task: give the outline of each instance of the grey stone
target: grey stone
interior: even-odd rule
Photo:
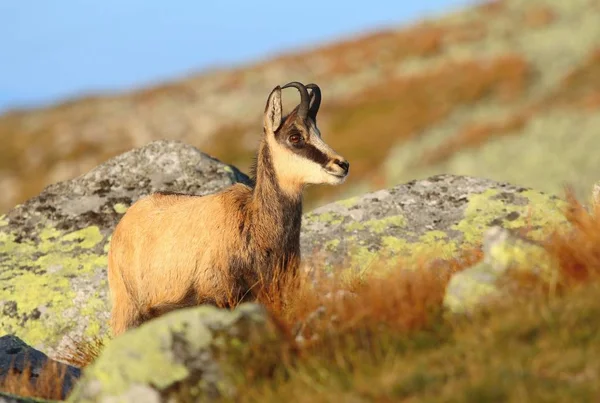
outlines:
[[[80,177],[48,186],[41,194],[16,207],[0,218],[0,332],[17,335],[33,346],[51,354],[63,348],[73,339],[105,335],[109,316],[106,273],[106,253],[110,235],[127,207],[140,198],[156,191],[177,192],[200,195],[212,193],[238,182],[248,182],[249,178],[235,168],[220,162],[190,146],[177,141],[157,141],[113,158]]]
[[[275,347],[282,338],[277,327],[271,323],[263,307],[256,304],[244,303],[234,310],[222,309],[207,305],[177,310],[146,323],[121,335],[110,342],[96,360],[84,370],[83,376],[69,397],[69,402],[115,402],[134,397],[147,401],[203,401],[235,396],[235,386],[228,376],[239,371],[239,358],[245,356],[250,351],[277,351]],[[186,385],[185,392],[180,389],[181,385]]]
[[[564,201],[555,196],[529,189],[482,178],[448,175],[438,175],[423,180],[413,181],[390,188],[329,204],[304,215],[301,241],[304,260],[310,267],[319,266],[327,270],[366,269],[374,264],[410,264],[411,258],[424,255],[430,258],[451,258],[457,256],[461,251],[480,246],[485,230],[495,225],[512,230],[531,226],[531,236],[540,238],[551,225],[566,222],[562,212]]]

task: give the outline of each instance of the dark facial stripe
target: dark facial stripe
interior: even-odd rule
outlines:
[[[295,109],[284,122],[276,133],[276,138],[279,143],[295,154],[302,157],[324,166],[329,162],[330,158],[316,147],[311,144],[306,142],[308,139],[308,127],[305,121],[301,123],[295,113]],[[292,145],[288,142],[288,138],[293,134],[301,135],[304,139],[303,143],[296,145]]]
[[[329,161],[329,157],[312,144],[305,144],[299,148],[295,147],[290,147],[291,151],[298,155],[313,161],[321,165],[326,165]]]

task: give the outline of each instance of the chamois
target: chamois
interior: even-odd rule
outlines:
[[[303,189],[309,184],[326,184],[335,185],[343,183],[349,173],[349,163],[323,141],[316,120],[321,101],[321,90],[316,84],[304,85],[298,82],[290,82],[282,87],[276,86],[269,95],[264,112],[263,131],[251,175],[252,185],[237,183],[219,192],[202,196],[162,193],[156,193],[140,199],[130,207],[113,232],[108,255],[108,276],[112,305],[110,325],[115,336],[148,320],[174,309],[206,303],[223,306],[255,298],[251,289],[258,283],[273,281],[275,270],[295,275],[300,263],[300,237]],[[282,116],[282,89],[294,87],[300,92],[301,102],[286,116]]]

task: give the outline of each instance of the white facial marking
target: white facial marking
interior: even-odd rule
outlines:
[[[274,166],[280,182],[288,183],[292,186],[301,186],[305,184],[328,184],[335,185],[343,183],[347,176],[339,177],[328,172],[322,165],[311,160],[300,156],[278,143],[273,136],[268,136],[267,140],[271,150]],[[325,154],[332,160],[341,158],[333,149],[322,140],[320,132],[313,122],[310,122],[309,135],[307,142]]]

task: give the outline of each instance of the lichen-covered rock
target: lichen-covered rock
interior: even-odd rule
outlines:
[[[31,381],[35,382],[44,366],[52,361],[43,353],[29,346],[19,338],[11,335],[0,336],[0,380],[10,372],[15,371],[19,373],[23,373],[28,368],[31,374]],[[71,389],[74,383],[81,373],[80,369],[60,362],[55,362],[57,369],[64,370],[65,374],[62,386],[62,398],[65,398]]]
[[[86,368],[82,377],[70,396],[68,401],[77,402],[133,401],[155,402],[164,401],[201,401],[221,397],[231,397],[235,390],[232,380],[228,376],[235,372],[240,373],[239,366],[250,351],[277,350],[273,347],[282,339],[277,327],[270,321],[264,308],[257,304],[244,303],[232,311],[207,305],[175,311],[133,329],[112,340],[93,364]]]
[[[109,315],[106,276],[106,255],[109,238],[120,217],[134,201],[154,191],[167,191],[200,194],[212,193],[239,181],[245,182],[249,179],[235,168],[220,162],[188,145],[173,141],[158,141],[113,158],[84,175],[74,179],[49,186],[38,196],[18,206],[0,218],[0,334],[16,334],[29,344],[50,354],[63,347],[72,339],[101,335],[105,333]]]
[[[382,265],[393,264],[410,264],[410,258],[427,254],[429,258],[450,258],[465,249],[480,246],[484,231],[491,226],[500,226],[508,229],[531,228],[530,235],[535,239],[541,237],[552,226],[566,222],[563,213],[564,201],[555,196],[549,195],[533,190],[481,178],[447,175],[440,175],[421,180],[402,184],[392,188],[329,204],[304,215],[301,241],[303,255],[308,266],[323,266],[327,269],[367,269],[374,261]]]
[[[547,284],[551,284],[558,280],[559,271],[555,262],[541,245],[529,239],[521,237],[504,228],[494,227],[486,231],[483,244],[484,258],[481,262],[452,276],[446,290],[444,305],[451,313],[470,313],[494,301],[510,296],[510,289],[499,286],[498,282],[511,270],[526,270],[529,275],[537,276]]]

